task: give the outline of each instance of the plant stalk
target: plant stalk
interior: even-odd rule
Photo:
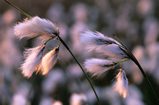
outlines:
[[[143,69],[135,57],[134,58],[133,62],[134,60],[134,62],[138,67],[142,73],[144,77],[149,85],[149,87],[152,91],[154,95],[155,99],[156,98],[158,105],[159,103],[159,99],[154,89],[151,84],[151,83],[145,73]]]
[[[19,11],[26,16],[30,18],[31,18],[31,16],[27,14],[27,13],[23,11],[19,8],[12,4],[6,0],[4,0],[4,1]]]
[[[100,101],[96,92],[93,85],[90,80],[88,76],[78,61],[72,52],[67,45],[61,38],[62,37],[58,36],[60,41],[61,41],[61,42],[66,48],[70,53],[76,62],[79,66],[83,72],[89,83],[97,99],[99,105],[101,105]]]
[[[138,61],[135,57],[130,51],[121,41],[114,33],[113,35],[115,38],[122,46],[125,50],[124,50],[121,48],[119,49],[123,50],[130,58],[138,67],[141,72],[146,80],[148,84],[150,89],[151,89],[153,93],[155,98],[156,98],[158,105],[159,103],[159,99],[154,89],[151,84],[151,83],[146,75],[146,74],[141,66]],[[119,46],[120,46],[120,45],[119,44]]]

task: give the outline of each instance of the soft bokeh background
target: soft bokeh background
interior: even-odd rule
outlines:
[[[113,32],[125,43],[139,61],[145,71],[157,94],[159,97],[159,30],[159,0],[8,0],[32,16],[37,16],[51,20],[53,23],[57,24],[60,30],[60,36],[64,39],[79,61],[82,65],[86,58],[100,56],[93,53],[88,53],[84,50],[84,46],[79,41],[79,33],[87,29],[96,30],[111,37]],[[54,68],[49,73],[46,77],[40,74],[34,75],[29,79],[23,77],[19,68],[24,59],[23,54],[24,49],[34,47],[41,44],[41,42],[35,38],[29,40],[23,39],[19,41],[14,35],[13,31],[13,27],[17,22],[22,21],[26,17],[10,6],[2,0],[0,2],[0,105],[86,105],[87,102],[91,105],[97,105],[96,99],[87,81],[82,72],[71,56],[65,48],[61,45],[60,52],[60,56],[58,61]],[[123,63],[123,67],[126,72],[129,82],[129,97],[124,99],[116,92],[114,92],[112,87],[114,78],[116,73],[115,71],[118,67],[110,71],[104,76],[98,79],[90,77],[93,84],[101,101],[102,105],[157,105],[154,97],[141,73],[137,67],[133,62],[130,61]],[[52,41],[48,43],[47,48],[49,50],[58,45],[56,41]]]

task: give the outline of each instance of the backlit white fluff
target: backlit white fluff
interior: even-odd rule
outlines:
[[[87,31],[86,31],[80,34],[80,41],[84,44],[85,44],[87,49],[90,50],[94,50],[95,49],[100,45],[105,45],[106,46],[110,44],[119,44],[120,46],[120,43],[119,43],[115,40],[109,37],[105,36],[101,33],[97,32],[93,32],[89,30]]]
[[[88,105],[87,102],[87,96],[86,98],[85,94],[81,93],[77,94],[78,93],[73,93],[71,96],[70,101],[70,105]]]
[[[50,21],[45,19],[43,19],[37,16],[36,16],[28,20],[27,18],[25,21],[21,22],[14,26],[14,34],[21,39],[25,37],[29,39],[30,38],[37,37],[35,36],[40,36],[44,38],[52,37],[54,38],[57,36],[53,33],[58,33],[57,30],[56,26]]]
[[[42,55],[43,50],[45,46],[43,45],[41,46],[39,46],[34,48],[26,49],[25,53],[24,51],[24,57],[25,55],[26,59],[23,64],[22,64],[20,68],[22,69],[22,74],[27,77],[30,78],[34,71],[38,68],[41,61]]]
[[[41,66],[42,66],[41,69],[43,75],[46,75],[49,71],[55,64],[57,61],[59,53],[59,47],[57,47],[55,48],[46,54],[42,59]]]
[[[116,82],[114,86],[115,91],[118,91],[120,95],[122,95],[125,99],[128,95],[128,81],[125,73],[124,70],[120,69],[119,73],[117,74],[116,79],[117,79]]]
[[[107,71],[115,66],[115,63],[114,63],[109,60],[100,59],[94,58],[90,58],[92,59],[87,59],[84,63],[84,65],[88,72],[92,74],[92,76],[97,76],[98,77],[105,73]]]
[[[100,52],[109,57],[108,59],[109,59],[113,61],[118,61],[129,57],[120,49],[118,45],[114,44],[111,44],[107,46],[100,46],[95,49],[97,50],[95,51]]]

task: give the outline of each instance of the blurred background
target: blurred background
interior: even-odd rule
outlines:
[[[60,31],[60,35],[66,42],[82,65],[86,58],[95,57],[100,56],[93,53],[86,52],[83,45],[79,41],[79,33],[85,30],[89,29],[94,31],[98,31],[111,37],[114,32],[133,53],[140,63],[147,75],[158,96],[159,96],[159,30],[159,0],[8,0],[12,3],[32,16],[38,16],[42,18],[46,18],[58,25]],[[26,17],[2,0],[0,2],[0,105],[98,105],[94,94],[88,82],[82,72],[69,53],[62,45],[60,51],[59,60],[53,69],[45,77],[40,74],[35,74],[29,79],[23,76],[19,68],[21,63],[24,61],[23,52],[25,48],[31,48],[42,44],[42,42],[36,38],[27,40],[25,39],[19,40],[14,36],[13,27],[17,22],[23,21]],[[116,92],[112,88],[117,67],[110,71],[105,75],[97,79],[92,77],[88,74],[96,90],[102,105],[157,105],[155,98],[143,76],[136,65],[131,61],[123,63],[123,68],[126,72],[129,83],[129,97],[124,99]],[[56,41],[50,41],[47,45],[47,49],[50,50],[57,46],[58,42]]]

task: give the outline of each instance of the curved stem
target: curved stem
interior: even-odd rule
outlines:
[[[118,63],[122,63],[126,61],[129,61],[131,59],[124,59],[124,60],[116,62],[113,62],[117,64]]]
[[[113,35],[117,41],[121,44],[124,49],[125,50],[121,49],[122,50],[123,50],[135,64],[136,64],[143,75],[147,82],[154,95],[154,97],[156,98],[158,105],[159,103],[159,99],[154,89],[151,84],[151,83],[146,75],[146,74],[141,66],[138,61],[135,57],[130,51],[120,40],[114,33]]]
[[[53,39],[54,38],[50,38],[44,42],[43,45],[46,45],[47,42]]]
[[[151,83],[145,73],[143,69],[139,63],[136,59],[136,57],[134,61],[135,63],[138,67],[144,76],[144,77],[149,85],[149,87],[152,91],[154,95],[154,97],[156,98],[158,105],[159,103],[159,99],[154,89],[151,84]]]
[[[76,62],[79,66],[83,72],[89,83],[97,99],[99,105],[101,105],[100,101],[96,92],[93,85],[90,80],[88,76],[78,61],[72,52],[67,45],[61,38],[59,35],[59,39],[61,42],[66,48],[70,53]]]
[[[6,0],[4,0],[4,1],[16,9],[29,18],[33,18],[25,12],[23,11],[19,8],[12,4]]]

